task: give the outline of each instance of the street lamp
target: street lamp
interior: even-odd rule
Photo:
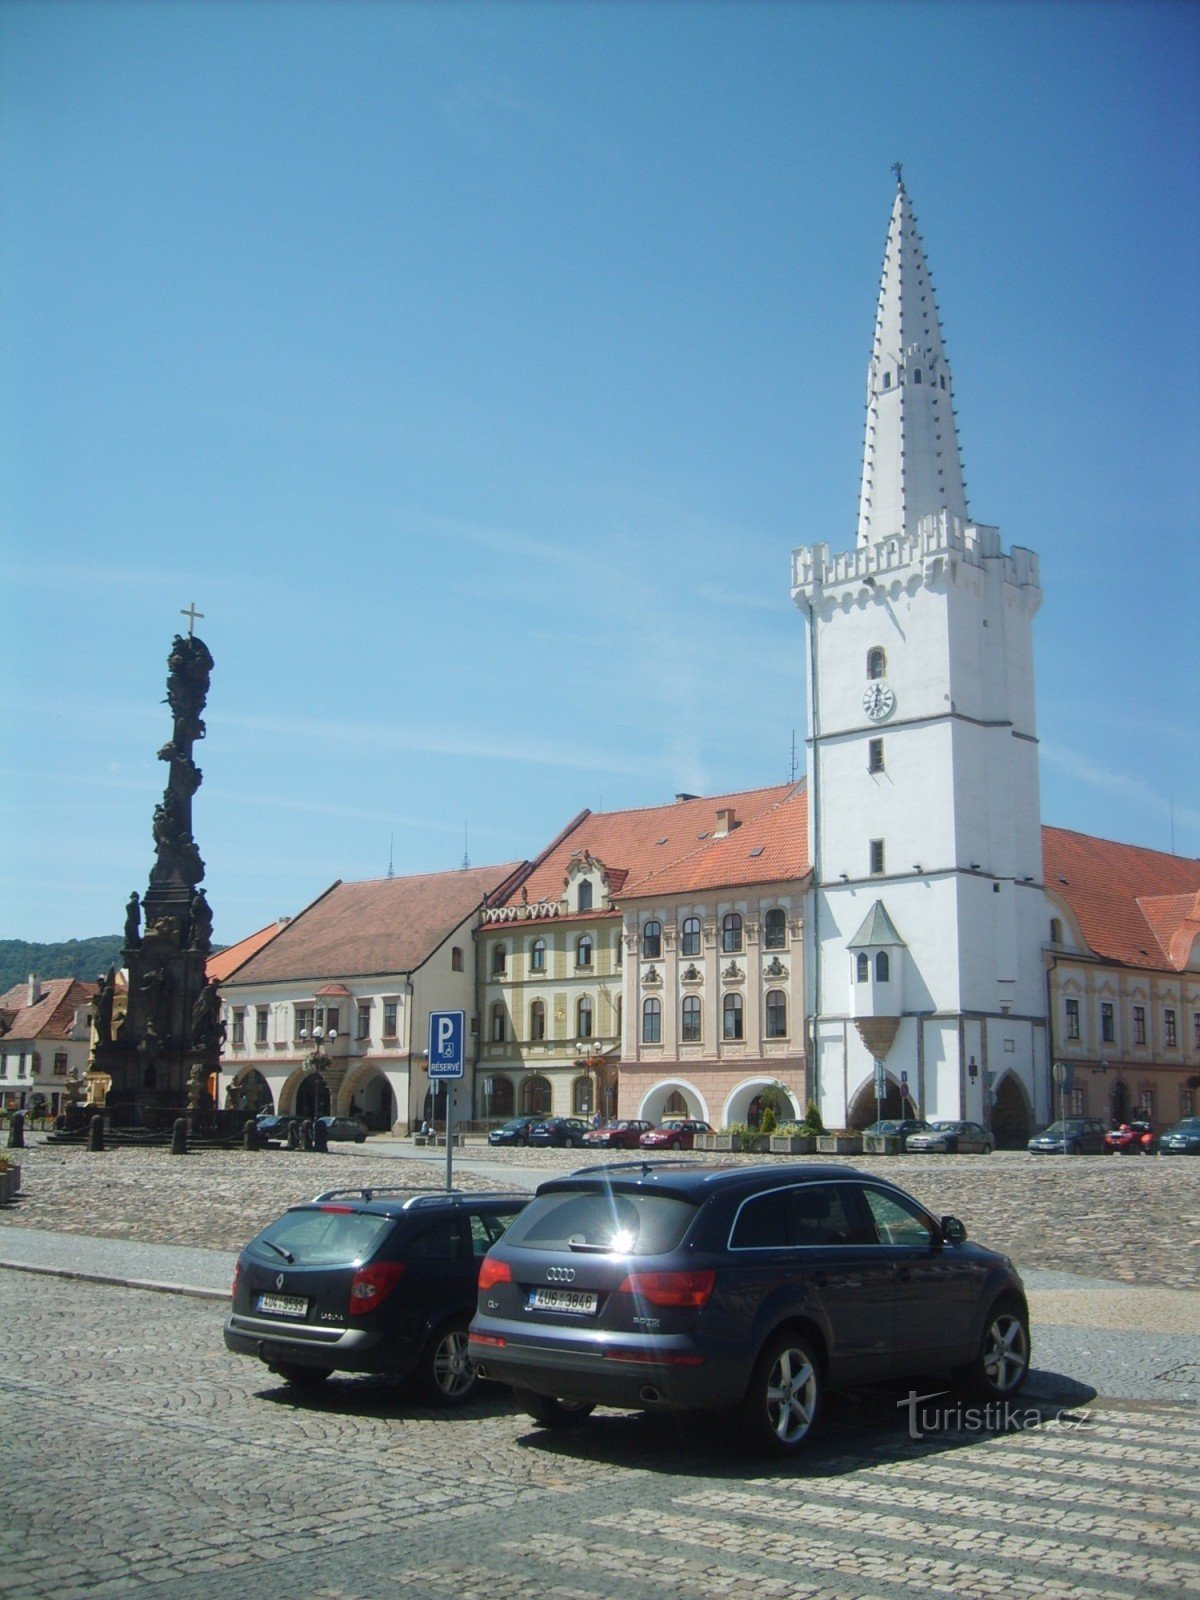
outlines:
[[[299,1038],[302,1043],[312,1042],[313,1048],[303,1062],[304,1069],[312,1076],[308,1079],[313,1085],[314,1118],[320,1114],[320,1100],[322,1087],[329,1088],[325,1083],[324,1073],[331,1065],[331,1059],[322,1047],[325,1040],[332,1048],[338,1036],[337,1029],[324,1030],[315,1027],[311,1032],[305,1029],[300,1031]],[[332,1094],[329,1092],[329,1113],[333,1114]]]

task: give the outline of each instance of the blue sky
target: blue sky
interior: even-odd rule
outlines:
[[[786,780],[794,731],[803,765],[803,624],[789,597],[790,551],[816,539],[853,544],[869,346],[896,159],[902,159],[942,307],[972,513],[1041,555],[1045,601],[1036,626],[1044,820],[1165,850],[1200,855],[1197,581],[1200,384],[1200,9],[1182,4],[122,4],[12,0],[0,10],[0,496],[6,612],[0,636],[0,937],[55,939],[120,930],[124,901],[151,868],[150,814],[163,786],[165,655],[190,601],[216,660],[194,814],[220,941],[301,907],[331,881],[383,874],[433,870],[476,864],[532,855],[574,814]]]

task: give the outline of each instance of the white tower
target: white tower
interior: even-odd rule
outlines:
[[[1025,548],[1003,553],[997,529],[970,521],[952,403],[951,376],[920,236],[898,166],[868,377],[868,417],[855,548],[837,556],[823,542],[793,553],[793,598],[808,620],[809,841],[814,873],[807,956],[814,1086],[828,1125],[861,1124],[874,1118],[873,1062],[883,1061],[889,1111],[935,1116],[988,1120],[998,1083],[1014,1073],[1033,1120],[1044,1120],[1046,1084],[1042,873],[1031,624],[1041,600],[1036,556]]]

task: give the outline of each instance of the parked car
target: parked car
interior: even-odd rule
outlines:
[[[258,1359],[287,1382],[301,1386],[320,1383],[334,1371],[386,1374],[415,1380],[423,1396],[434,1403],[457,1405],[472,1397],[478,1382],[467,1348],[467,1329],[474,1307],[479,1263],[526,1203],[526,1196],[338,1188],[291,1207],[253,1239],[239,1255],[224,1340],[229,1350]]]
[[[1179,1153],[1200,1155],[1200,1117],[1189,1117],[1183,1119],[1164,1133],[1159,1142],[1159,1153],[1164,1155]]]
[[[612,1119],[595,1128],[588,1129],[584,1141],[586,1147],[599,1147],[636,1149],[642,1136],[655,1126],[648,1120],[623,1119]]]
[[[597,1404],[653,1411],[718,1410],[728,1414],[754,1446],[772,1454],[789,1455],[804,1444],[819,1414],[825,1389],[948,1370],[989,1401],[1013,1397],[1026,1379],[1030,1356],[1028,1310],[1021,1280],[1008,1258],[967,1241],[964,1225],[949,1215],[939,1220],[899,1187],[863,1172],[804,1163],[710,1166],[644,1160],[578,1172],[546,1182],[484,1261],[469,1348],[482,1373],[509,1383],[536,1422],[550,1429],[580,1424]]]
[[[531,1115],[524,1115],[510,1119],[498,1128],[491,1129],[488,1134],[488,1144],[494,1146],[527,1146],[529,1142],[529,1131],[533,1124],[544,1119]]]
[[[346,1117],[324,1116],[316,1120],[324,1126],[327,1139],[331,1142],[335,1141],[360,1143],[364,1142],[369,1131],[365,1122],[356,1117]]]
[[[639,1143],[643,1148],[654,1149],[689,1150],[694,1148],[696,1134],[707,1134],[713,1131],[708,1122],[698,1119],[669,1119],[659,1126],[652,1128],[641,1135]]]
[[[927,1131],[929,1124],[924,1119],[886,1119],[878,1121],[863,1129],[863,1137],[899,1136],[903,1141],[902,1148],[908,1149],[907,1140],[910,1134]]]
[[[301,1119],[293,1115],[260,1114],[255,1120],[256,1132],[260,1145],[277,1145],[287,1142],[290,1127],[298,1124]]]
[[[551,1117],[531,1124],[529,1131],[529,1142],[531,1146],[546,1146],[583,1148],[585,1135],[590,1131],[590,1124],[584,1119],[576,1117]]]
[[[1040,1134],[1030,1139],[1027,1146],[1030,1153],[1098,1154],[1106,1152],[1108,1148],[1105,1141],[1106,1129],[1103,1119],[1083,1117],[1062,1119],[1052,1123]]]
[[[974,1153],[991,1154],[994,1148],[994,1141],[985,1128],[977,1122],[961,1120],[938,1120],[930,1123],[925,1131],[911,1134],[906,1139],[906,1151],[917,1153]]]
[[[1125,1122],[1105,1134],[1105,1142],[1108,1149],[1117,1153],[1153,1153],[1156,1147],[1156,1142],[1151,1123],[1144,1121]]]

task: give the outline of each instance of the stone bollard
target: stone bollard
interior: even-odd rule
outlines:
[[[321,1153],[328,1153],[328,1131],[323,1121],[318,1119],[313,1122],[312,1142],[314,1151]]]
[[[256,1122],[252,1119],[247,1119],[243,1126],[243,1150],[254,1151],[259,1148]]]
[[[297,1150],[300,1146],[300,1133],[299,1124],[294,1121],[289,1124],[287,1134],[287,1148],[290,1150]]]
[[[88,1149],[93,1152],[104,1150],[104,1126],[102,1114],[94,1114],[89,1124],[88,1139]]]
[[[313,1147],[313,1125],[311,1120],[306,1120],[300,1124],[300,1148],[305,1151],[311,1151]]]
[[[7,1141],[7,1147],[11,1149],[25,1148],[24,1131],[24,1119],[25,1113],[17,1109],[12,1115],[9,1126]]]
[[[187,1124],[185,1118],[177,1118],[173,1125],[171,1148],[171,1155],[184,1155],[188,1154],[187,1137]]]

